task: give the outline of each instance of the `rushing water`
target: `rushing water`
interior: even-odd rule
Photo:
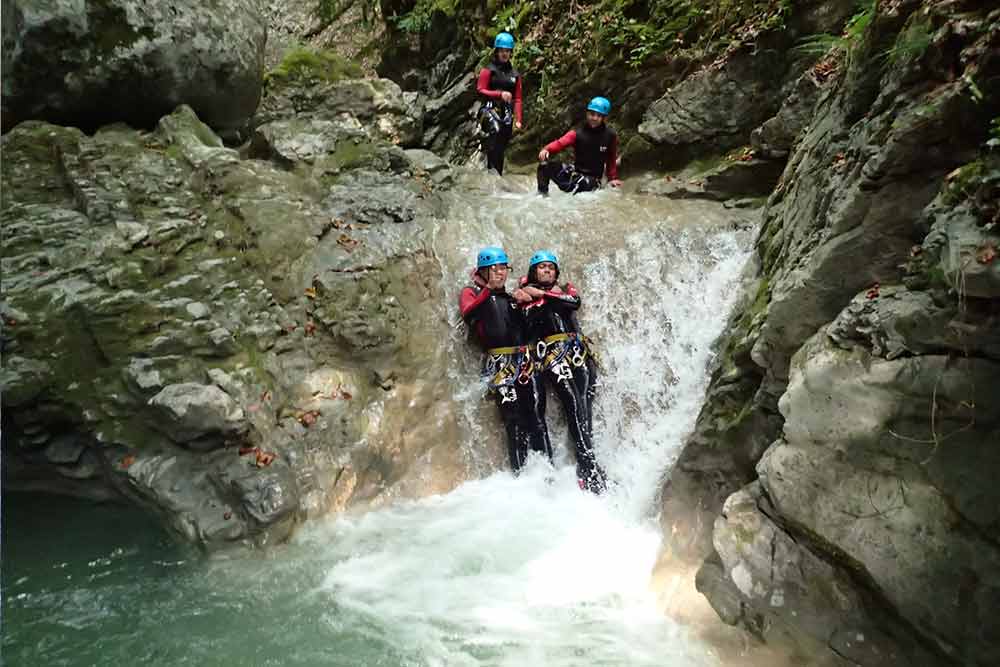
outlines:
[[[19,495],[4,498],[3,607],[3,661],[9,665],[104,665],[108,664],[478,666],[717,665],[711,650],[658,611],[648,586],[661,539],[656,518],[656,494],[685,433],[692,426],[704,388],[711,342],[720,331],[750,239],[729,223],[730,213],[707,203],[679,203],[607,191],[574,197],[535,198],[525,177],[498,179],[471,174],[453,196],[450,216],[429,229],[442,272],[442,319],[454,319],[452,308],[475,252],[482,244],[503,243],[520,274],[531,251],[546,246],[561,255],[563,276],[579,285],[584,301],[580,322],[599,347],[604,372],[596,422],[598,455],[615,483],[606,497],[578,491],[556,400],[549,400],[558,467],[534,459],[521,477],[491,470],[479,451],[485,406],[478,400],[477,359],[457,330],[446,341],[460,361],[452,370],[453,401],[465,411],[465,449],[484,474],[446,495],[397,504],[364,515],[312,522],[288,544],[269,551],[221,559],[203,559],[172,543],[143,517],[117,508],[81,506],[78,502]]]

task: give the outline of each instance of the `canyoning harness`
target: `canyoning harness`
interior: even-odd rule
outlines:
[[[573,164],[563,163],[556,181],[563,180],[571,185],[571,190],[564,190],[572,194],[596,190],[602,188],[602,182],[600,177],[596,178],[585,174],[577,170]]]
[[[508,346],[488,349],[485,354],[482,376],[487,385],[487,394],[498,394],[501,398],[501,404],[516,401],[517,397],[515,383],[526,385],[531,381],[536,369],[528,346]]]
[[[574,367],[582,367],[589,356],[597,364],[597,358],[593,351],[590,339],[579,333],[568,332],[550,335],[530,345],[532,359],[537,365],[539,370],[546,371],[556,369],[566,362]]]
[[[487,385],[488,392],[501,394],[504,402],[516,400],[512,392],[515,384],[528,384],[535,373],[552,370],[562,375],[572,372],[571,367],[583,367],[589,357],[597,364],[597,358],[589,338],[579,333],[557,333],[529,345],[491,348],[486,351],[482,375]]]
[[[478,116],[479,130],[482,136],[487,139],[491,138],[499,134],[503,127],[511,128],[513,124],[513,110],[511,104],[500,101],[486,100],[480,108]]]

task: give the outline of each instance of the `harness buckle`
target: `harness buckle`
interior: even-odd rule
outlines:
[[[536,356],[539,360],[544,359],[548,347],[547,343],[543,340],[538,340],[535,346],[535,350]]]

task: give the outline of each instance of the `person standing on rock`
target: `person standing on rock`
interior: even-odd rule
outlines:
[[[530,451],[542,452],[551,461],[552,451],[544,415],[545,405],[545,391],[541,378],[534,370],[532,361],[524,340],[524,318],[517,306],[518,301],[531,301],[521,289],[510,295],[505,288],[510,266],[504,249],[494,246],[485,248],[478,253],[476,267],[470,274],[471,284],[462,289],[459,298],[460,314],[485,352],[483,376],[487,383],[489,394],[494,398],[505,426],[511,468],[516,473],[522,468]]]
[[[579,487],[598,494],[607,489],[607,475],[596,460],[592,440],[592,407],[596,393],[597,367],[588,339],[580,332],[575,313],[581,307],[581,298],[571,282],[559,287],[559,265],[557,256],[549,250],[539,250],[531,257],[527,275],[520,280],[521,289],[531,300],[520,304],[525,320],[526,335],[531,353],[546,384],[552,387],[563,406],[570,434],[575,446]]]
[[[537,155],[540,162],[537,172],[538,193],[547,197],[551,180],[563,191],[574,194],[599,189],[606,173],[610,187],[618,187],[622,184],[618,177],[618,140],[616,132],[605,124],[611,108],[611,102],[605,97],[594,97],[587,106],[586,119],[580,128],[569,131],[558,139],[546,145]],[[571,146],[574,147],[575,159],[573,164],[548,161],[551,156]]]
[[[479,123],[483,134],[482,149],[486,157],[486,169],[494,169],[502,176],[504,164],[504,154],[514,129],[520,130],[522,126],[522,76],[513,66],[511,61],[514,44],[514,37],[506,32],[501,32],[495,38],[493,56],[490,63],[480,71],[477,83],[477,91],[483,102],[479,112]]]

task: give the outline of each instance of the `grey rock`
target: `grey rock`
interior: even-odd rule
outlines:
[[[777,113],[751,132],[750,137],[751,146],[764,158],[775,159],[784,158],[788,156],[796,139],[812,119],[813,110],[820,95],[821,85],[816,79],[812,70],[808,70],[795,81],[791,92],[783,102]]]
[[[12,407],[16,407],[28,403],[37,397],[46,387],[52,376],[52,370],[48,363],[33,359],[17,356],[8,356],[0,369],[0,392],[2,392],[4,404]]]
[[[146,358],[137,357],[131,359],[128,366],[125,371],[126,379],[141,392],[157,391],[163,388],[164,383],[160,373],[156,368],[153,360]]]
[[[748,160],[728,160],[700,176],[705,191],[712,194],[713,198],[721,200],[736,197],[763,197],[770,194],[778,182],[784,168],[784,163],[780,161],[752,159]]]
[[[63,465],[70,464],[74,464],[78,462],[86,449],[86,445],[81,438],[71,434],[63,434],[53,439],[45,448],[44,453],[47,460],[53,463]]]
[[[26,119],[41,119],[92,128],[118,120],[147,128],[182,102],[190,105],[213,127],[228,130],[240,127],[253,114],[260,96],[266,27],[256,0],[223,0],[210,4],[186,0],[165,4],[119,0],[100,3],[60,2],[13,1],[4,5],[3,119],[5,131]]]
[[[449,163],[428,150],[420,149],[410,149],[405,151],[407,157],[413,166],[414,170],[418,173],[422,172],[428,174],[433,182],[437,185],[451,183],[454,178]]]
[[[939,266],[947,283],[964,296],[980,298],[1000,298],[1000,231],[985,229],[966,206],[948,211],[941,211],[923,245],[925,252],[939,258]],[[983,250],[992,248],[994,258],[984,261]]]
[[[294,475],[286,463],[279,459],[262,470],[241,459],[213,472],[213,477],[217,485],[230,491],[241,500],[241,508],[252,521],[261,526],[273,526],[283,519],[294,517],[298,507],[298,491]]]
[[[417,96],[402,91],[396,83],[386,79],[346,79],[328,83],[316,82],[282,81],[270,86],[258,112],[262,125],[280,121],[286,122],[317,123],[316,130],[321,136],[325,122],[352,126],[370,138],[406,146],[412,145],[420,138],[423,110]]]
[[[859,294],[837,317],[827,329],[827,336],[847,349],[855,342],[862,342],[870,348],[873,355],[891,360],[906,355],[934,353],[948,350],[958,355],[974,354],[1000,360],[1000,317],[979,304],[969,304],[962,308],[955,298],[936,299],[930,292],[909,290],[900,286],[883,286],[878,291],[878,296],[870,296],[867,292]]]
[[[185,308],[186,312],[193,318],[197,320],[205,319],[211,314],[211,310],[205,304],[198,302],[194,302],[186,305]]]
[[[707,191],[702,183],[693,182],[689,180],[670,177],[666,179],[660,179],[644,183],[638,188],[638,193],[666,197],[672,199],[698,199],[719,200],[715,194]]]
[[[827,548],[848,555],[905,619],[953,655],[985,664],[996,651],[1000,628],[992,612],[1000,594],[1000,550],[990,537],[1000,529],[1000,493],[993,479],[1000,463],[1000,396],[986,388],[1000,369],[998,362],[929,355],[888,360],[875,359],[865,347],[837,348],[821,331],[795,355],[788,390],[779,403],[785,419],[784,438],[769,449],[757,467],[762,485],[783,519],[811,534]]]
[[[132,222],[118,221],[116,225],[119,231],[125,240],[128,247],[132,248],[139,244],[147,239],[149,235],[149,231],[147,227],[138,223]]]
[[[725,67],[719,69],[707,68],[684,80],[647,108],[638,130],[641,135],[655,144],[673,146],[706,146],[716,150],[724,150],[744,143],[750,130],[775,112],[776,87],[781,82],[774,72],[784,72],[784,65],[773,63],[768,66],[748,55],[741,55],[729,61]],[[763,77],[757,68],[771,70],[769,76]]]
[[[234,435],[246,430],[246,425],[243,411],[230,396],[217,387],[192,383],[169,385],[149,400],[149,405],[155,408],[164,420],[161,428],[175,442],[182,443],[212,434],[217,434],[225,436]]]
[[[229,349],[235,349],[235,340],[231,332],[227,329],[220,327],[209,332],[209,337],[213,345],[218,348]]]
[[[880,55],[910,22],[931,15],[952,25],[935,2],[912,0],[881,13],[833,85],[820,90],[811,118],[792,144],[788,164],[768,202],[738,306],[721,341],[704,406],[665,487],[661,511],[664,533],[672,536],[664,559],[701,562],[717,548],[730,552],[707,562],[704,587],[724,616],[755,629],[782,622],[764,596],[747,597],[729,576],[739,561],[761,572],[751,580],[769,582],[770,547],[783,531],[803,552],[794,558],[813,559],[847,575],[847,585],[882,613],[847,606],[827,644],[861,664],[884,664],[861,650],[851,628],[868,618],[882,634],[932,652],[912,664],[990,664],[1000,632],[987,610],[998,606],[997,499],[988,477],[998,469],[995,392],[984,391],[996,373],[996,302],[991,263],[975,268],[973,296],[961,290],[961,266],[990,239],[981,216],[983,204],[945,178],[958,167],[978,160],[991,115],[934,63],[964,51],[981,67],[996,72],[996,54],[977,51],[971,44],[992,23],[985,10],[962,16],[970,30],[951,41],[933,42],[922,55],[885,62]],[[728,497],[759,478],[762,497],[732,510],[742,518],[717,527],[724,542],[709,544],[705,535]],[[816,600],[787,598],[792,610],[807,618],[817,610]],[[757,546],[739,533],[754,520],[755,535],[774,535]],[[996,109],[996,93],[990,92],[988,107]]]
[[[799,542],[775,524],[761,508],[768,506],[758,482],[731,495],[725,503],[722,515],[715,522],[713,540],[725,576],[713,588],[699,587],[711,599],[716,610],[723,605],[732,612],[726,620],[731,623],[742,621],[767,639],[779,628],[789,627],[822,643],[835,639],[837,653],[859,665],[887,665],[932,664],[937,657],[918,646],[895,641],[879,628],[879,608],[869,610],[865,595],[859,592],[847,569],[835,567],[801,546]],[[707,576],[699,572],[699,580],[703,582]],[[710,572],[713,566],[710,560],[706,565]]]

